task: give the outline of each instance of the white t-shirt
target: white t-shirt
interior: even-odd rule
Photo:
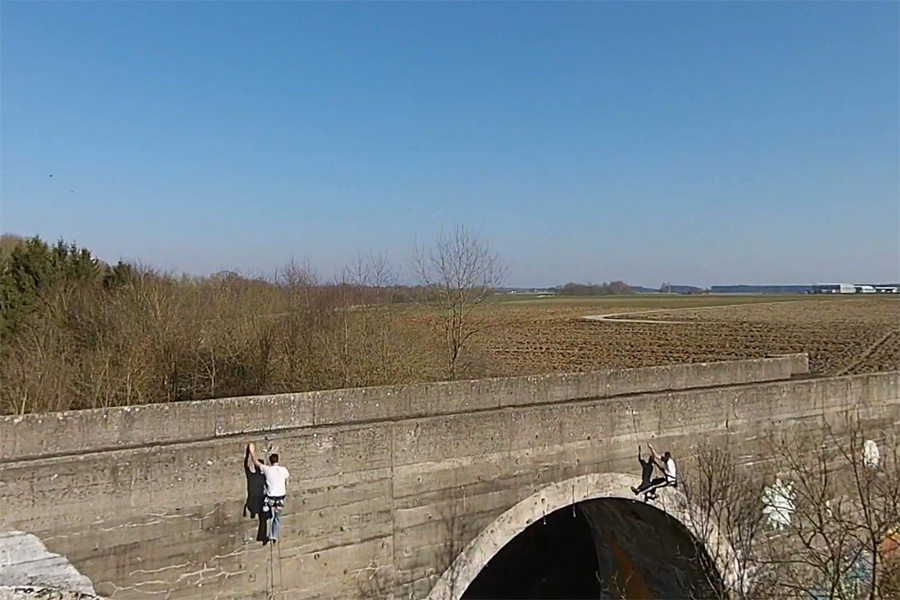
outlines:
[[[266,481],[266,495],[272,497],[286,496],[286,482],[289,476],[289,470],[280,465],[264,465],[259,465],[261,472],[265,475]]]
[[[676,476],[677,472],[675,462],[673,458],[669,458],[668,460],[664,462],[665,470],[665,477],[668,483],[676,483]]]

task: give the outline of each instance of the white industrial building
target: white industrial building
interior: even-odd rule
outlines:
[[[859,294],[890,293],[895,294],[900,293],[900,288],[893,286],[876,286],[864,284],[830,283],[828,284],[819,284],[812,286],[810,293],[817,294]]]
[[[827,284],[817,284],[812,287],[812,293],[817,294],[852,294],[856,293],[856,286],[852,284],[838,283],[831,283]]]

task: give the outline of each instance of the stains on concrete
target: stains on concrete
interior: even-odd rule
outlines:
[[[691,533],[685,524],[668,512],[643,502],[616,497],[590,500],[578,505],[590,521],[598,558],[599,573],[603,586],[603,598],[617,599],[622,598],[711,598],[722,597],[720,576],[705,551],[703,542]],[[675,495],[674,490],[662,490],[660,494]]]
[[[498,536],[472,554],[473,564],[488,561],[494,548],[514,538],[517,530],[560,507],[617,494],[634,502],[629,488],[640,480],[633,456],[637,438],[650,440],[687,458],[700,436],[717,441],[731,435],[742,461],[756,456],[761,423],[810,423],[855,407],[871,415],[866,427],[879,431],[896,423],[900,410],[900,377],[895,373],[801,381],[785,379],[796,372],[792,359],[764,359],[746,362],[683,365],[613,372],[399,388],[308,393],[283,424],[276,416],[295,405],[254,400],[245,411],[241,398],[122,410],[85,411],[17,420],[0,417],[0,492],[5,504],[0,529],[37,533],[45,548],[62,555],[93,580],[94,590],[112,598],[169,597],[189,600],[264,598],[274,570],[285,598],[334,598],[355,596],[363,578],[375,597],[423,598],[448,564],[477,536]],[[263,547],[253,538],[258,526],[242,514],[245,499],[244,444],[249,438],[282,454],[284,463],[301,465],[277,548]],[[468,526],[456,552],[444,551],[444,511]],[[687,524],[674,497],[665,492],[653,506]]]
[[[672,487],[659,490],[659,500],[649,504],[637,499],[630,490],[635,476],[621,473],[592,473],[549,485],[506,511],[487,527],[466,547],[433,587],[426,600],[459,600],[478,575],[496,554],[529,526],[552,512],[574,505],[584,511],[591,523],[602,578],[609,580],[618,579],[626,586],[621,591],[629,597],[656,598],[689,597],[705,597],[711,582],[720,580],[720,573],[730,572],[730,565],[712,565],[708,555],[700,557],[702,545],[727,543],[714,531],[703,540],[693,534],[691,508],[682,494]],[[700,589],[700,596],[694,595]]]

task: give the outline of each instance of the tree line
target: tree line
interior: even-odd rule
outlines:
[[[556,288],[557,293],[564,295],[589,296],[602,295],[624,295],[634,293],[631,287],[623,281],[614,281],[608,283],[604,282],[600,284],[569,282]]]
[[[413,249],[411,282],[401,282],[399,271],[382,256],[363,257],[327,281],[308,265],[290,262],[270,277],[249,277],[230,271],[203,277],[176,275],[124,261],[110,266],[76,244],[4,236],[0,243],[0,415],[339,388],[409,383],[480,375],[486,368],[484,358],[470,350],[471,340],[482,330],[481,307],[505,274],[505,265],[487,242],[461,226],[440,234],[432,244]]]

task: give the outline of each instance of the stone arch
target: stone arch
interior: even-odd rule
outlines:
[[[592,473],[552,484],[523,500],[502,514],[472,540],[444,572],[433,587],[426,600],[460,600],[479,574],[499,551],[534,523],[553,512],[575,505],[584,506],[599,551],[599,545],[609,541],[608,536],[600,535],[595,525],[612,521],[622,522],[639,513],[657,525],[663,524],[669,536],[680,536],[702,552],[713,580],[723,581],[725,588],[735,581],[732,561],[727,558],[733,556],[727,543],[712,526],[707,526],[703,535],[695,525],[697,514],[680,491],[672,488],[665,488],[659,491],[659,499],[650,503],[645,503],[631,492],[630,487],[636,483],[636,476],[622,473]],[[711,559],[704,547],[716,547]],[[613,544],[615,555],[622,556],[622,549]],[[650,541],[659,546],[659,537]],[[639,517],[640,522],[649,520]],[[593,502],[606,500],[614,502]]]

